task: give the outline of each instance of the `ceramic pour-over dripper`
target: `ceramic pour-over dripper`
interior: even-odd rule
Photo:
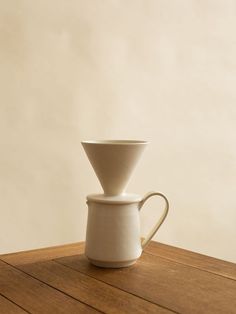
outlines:
[[[107,140],[105,141],[82,141],[82,145],[93,168],[101,184],[104,191],[104,194],[108,196],[117,195],[123,194],[133,171],[144,149],[148,143],[146,141],[120,140]]]

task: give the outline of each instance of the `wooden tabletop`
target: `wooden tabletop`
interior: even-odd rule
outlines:
[[[0,255],[0,314],[17,313],[101,313],[147,313],[169,313],[236,314],[236,265],[234,264],[156,242],[151,242],[136,264],[130,267],[121,269],[103,269],[90,265],[83,254],[84,244],[80,243],[5,255]]]

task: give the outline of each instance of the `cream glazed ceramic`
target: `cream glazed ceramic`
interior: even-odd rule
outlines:
[[[150,192],[143,199],[138,195],[129,194],[123,195],[120,197],[104,197],[100,195],[89,195],[87,198],[88,210],[89,208],[87,226],[85,254],[92,263],[98,266],[105,267],[111,267],[115,268],[120,267],[125,267],[134,264],[141,254],[143,249],[160,227],[167,215],[169,206],[168,201],[163,194],[156,192]],[[141,243],[140,236],[140,221],[139,212],[142,207],[148,198],[155,195],[163,197],[166,204],[163,214],[148,236]]]
[[[147,144],[147,141],[130,141],[108,140],[106,141],[83,141],[82,143],[83,147],[92,166],[99,180],[104,191],[104,195],[119,195],[123,193],[134,169],[141,155]]]
[[[144,197],[134,194],[129,194],[125,193],[125,188],[129,179],[138,160],[147,144],[145,141],[84,141],[82,144],[88,157],[103,188],[105,194],[92,194],[87,196],[88,214],[85,253],[90,262],[97,266],[103,267],[114,268],[125,267],[134,264],[141,254],[144,248],[152,238],[166,218],[169,208],[169,204],[167,199],[162,193],[156,192],[150,192]],[[165,207],[159,220],[155,225],[146,238],[141,241],[140,230],[140,220],[139,211],[147,200],[153,196],[158,196],[163,198],[165,202]]]

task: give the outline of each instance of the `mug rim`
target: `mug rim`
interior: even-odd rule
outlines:
[[[83,144],[88,144],[105,145],[146,145],[150,142],[143,140],[84,140],[80,142]]]

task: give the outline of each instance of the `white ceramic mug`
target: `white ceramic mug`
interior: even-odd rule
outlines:
[[[85,254],[90,261],[95,265],[102,267],[116,268],[129,266],[135,263],[140,256],[144,248],[152,238],[166,218],[169,208],[169,204],[167,199],[162,193],[156,192],[150,192],[142,198],[138,195],[132,194],[125,194],[117,196],[104,197],[104,196],[100,194],[87,196],[88,214]],[[153,196],[159,196],[163,198],[165,202],[165,207],[160,218],[148,235],[141,242],[140,235],[140,218],[139,211],[147,200]]]

